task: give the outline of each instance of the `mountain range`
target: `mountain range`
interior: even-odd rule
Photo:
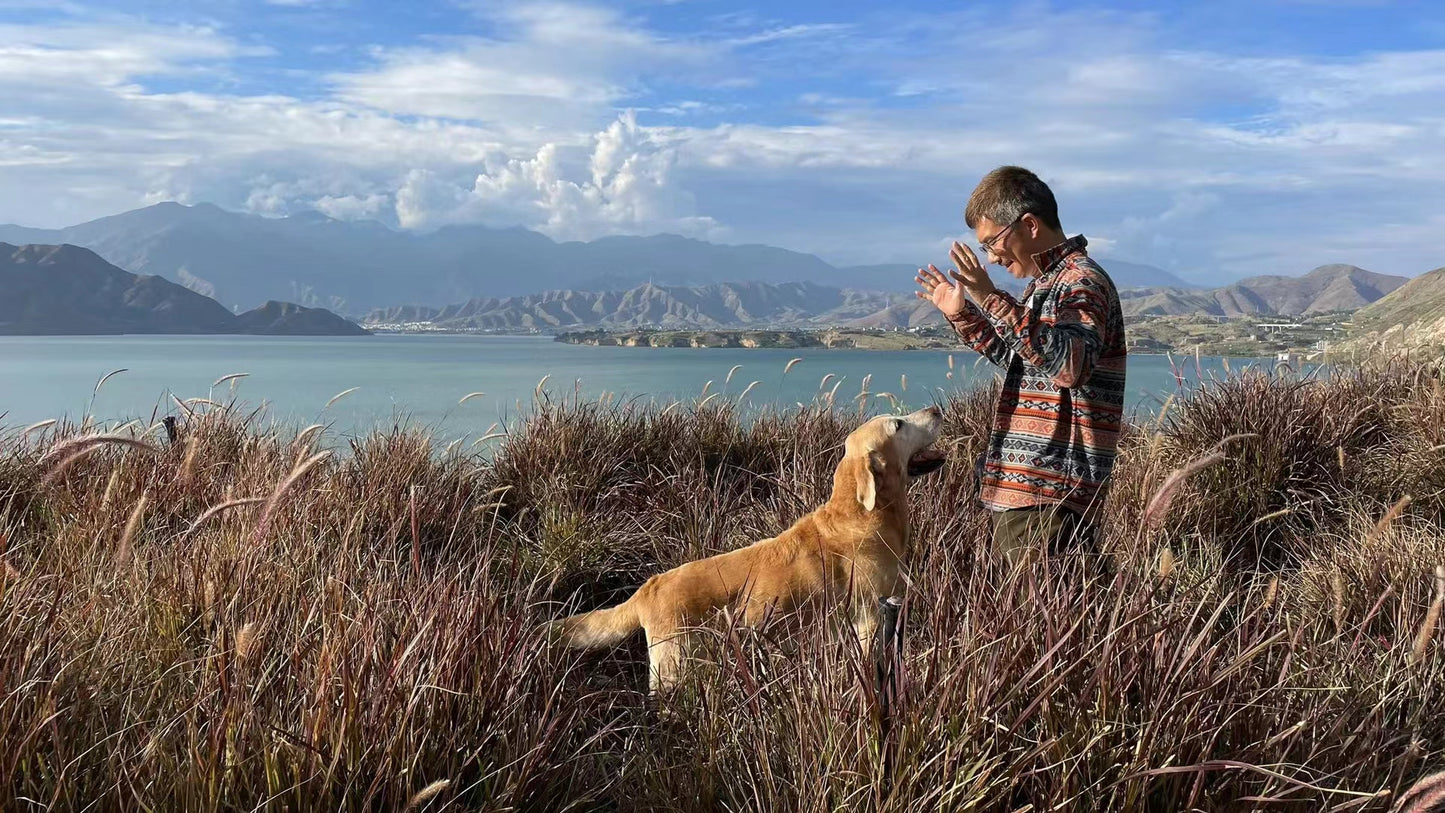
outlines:
[[[462,302],[479,297],[508,298],[552,290],[623,291],[640,285],[703,286],[720,282],[810,283],[843,289],[909,291],[916,267],[904,264],[836,267],[813,255],[764,245],[722,245],[666,234],[644,237],[612,236],[588,242],[558,242],[528,229],[454,225],[429,233],[398,232],[376,221],[337,221],[313,211],[279,219],[230,212],[208,204],[163,203],[61,229],[0,226],[0,240],[16,243],[72,244],[89,248],[113,264],[136,273],[159,275],[239,311],[269,300],[285,300],[356,316],[396,304]],[[1159,268],[1107,260],[1119,286],[1162,286],[1189,290],[1191,284]]]
[[[1357,309],[1375,302],[1408,282],[1410,278],[1375,273],[1351,265],[1333,264],[1318,267],[1302,276],[1294,277],[1272,275],[1247,278],[1227,286],[1205,290],[1188,290],[1176,288],[1141,288],[1120,290],[1121,306],[1127,316],[1206,314],[1220,316],[1263,314],[1305,315]]]
[[[109,334],[137,333],[153,334],[364,335],[367,331],[325,310],[272,301],[239,316],[209,297],[157,276],[132,274],[107,262],[92,251],[72,245],[13,245],[0,243],[0,334],[16,335]]]
[[[629,328],[700,329],[758,327],[847,327],[902,328],[943,324],[937,309],[910,294],[836,288],[807,282],[777,284],[742,282],[697,286],[662,286],[649,283],[623,291],[593,292],[566,290],[525,296],[476,298],[445,307],[403,306],[372,310],[361,322],[377,327],[424,323],[434,329],[500,331],[587,328]],[[1302,277],[1256,277],[1216,289],[1197,291],[1176,288],[1121,291],[1121,303],[1127,317],[1198,312],[1227,316],[1258,314],[1294,315],[1352,309],[1376,300],[1407,282],[1405,278],[1376,274],[1351,266],[1336,265],[1317,268]]]
[[[860,325],[892,306],[924,304],[910,294],[842,289],[805,282],[781,283],[739,282],[693,287],[646,284],[624,291],[602,292],[560,291],[509,298],[480,298],[440,308],[405,306],[372,311],[362,323],[375,326],[423,322],[440,329],[497,331],[527,329],[545,330],[580,327],[622,328],[653,327],[688,329],[753,326],[798,327],[813,325]]]

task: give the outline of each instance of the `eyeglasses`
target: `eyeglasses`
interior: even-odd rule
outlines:
[[[999,231],[986,241],[980,241],[979,244],[982,250],[997,257],[996,247],[998,243],[1008,231],[1021,222],[1023,215],[1021,215]]]

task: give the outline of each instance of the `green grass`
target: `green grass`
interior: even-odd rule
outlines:
[[[972,462],[987,434],[992,393],[964,392],[945,404],[950,466],[914,486],[915,549],[906,604],[902,691],[888,741],[882,742],[871,665],[815,627],[793,637],[721,625],[707,637],[687,683],[663,709],[648,701],[641,640],[610,653],[578,654],[548,648],[537,626],[561,614],[614,602],[658,570],[771,535],[826,498],[842,439],[859,415],[827,403],[746,420],[720,399],[668,407],[543,401],[486,456],[440,452],[422,432],[394,431],[339,446],[323,432],[298,441],[232,406],[184,419],[177,444],[78,443],[74,424],[5,432],[0,447],[0,779],[5,808],[203,810],[292,809],[671,810],[1387,810],[1406,788],[1445,763],[1445,651],[1436,632],[1442,591],[1433,573],[1445,558],[1445,395],[1438,377],[1400,366],[1354,369],[1322,382],[1256,377],[1211,384],[1125,436],[1105,517],[1104,542],[1120,566],[1113,582],[1086,581],[1049,567],[1005,576],[987,555],[987,516],[972,500]],[[1144,511],[1167,476],[1235,433],[1255,433],[1183,483],[1162,517]]]

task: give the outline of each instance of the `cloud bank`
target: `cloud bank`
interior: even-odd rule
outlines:
[[[410,33],[390,42],[286,38],[216,20],[164,20],[74,7],[40,13],[11,10],[0,40],[0,222],[56,227],[162,200],[204,201],[272,216],[314,209],[340,219],[375,218],[398,227],[423,230],[461,223],[526,226],[560,240],[671,232],[726,242],[763,242],[814,252],[837,264],[936,261],[963,229],[960,212],[976,178],[1001,162],[1029,165],[1054,185],[1068,230],[1082,231],[1111,254],[1216,282],[1254,273],[1298,273],[1323,262],[1352,262],[1380,272],[1415,274],[1445,263],[1435,243],[1445,205],[1445,48],[1336,54],[1234,52],[1183,42],[1154,16],[1118,12],[1056,9],[1044,18],[1007,7],[923,16],[906,13],[793,23],[740,16],[659,21],[595,4],[526,3],[466,11],[464,31]],[[326,15],[331,4],[285,1],[277,14]],[[349,56],[320,66],[313,56],[321,46]]]

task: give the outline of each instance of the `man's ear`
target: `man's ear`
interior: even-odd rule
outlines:
[[[878,451],[872,451],[865,457],[859,459],[856,480],[858,502],[863,506],[864,510],[870,512],[875,509],[877,497],[877,480],[883,473],[886,461]]]

